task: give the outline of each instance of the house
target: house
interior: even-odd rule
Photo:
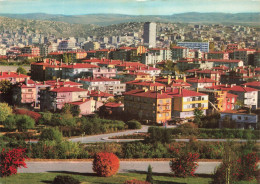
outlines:
[[[0,81],[6,80],[11,82],[13,84],[17,84],[15,83],[21,82],[27,80],[31,79],[30,78],[29,76],[22,74],[14,72],[2,72],[1,70],[0,75]]]
[[[230,111],[225,111],[220,113],[220,127],[222,127],[221,124],[222,124],[224,120],[230,120],[235,121],[236,125],[237,128],[248,129],[255,129],[257,128],[258,118],[257,114],[249,113],[242,110],[238,111],[230,110],[232,111],[228,110]]]
[[[167,90],[166,94],[172,97],[172,104],[173,110],[172,114],[174,118],[189,118],[194,117],[194,109],[197,108],[201,108],[201,111],[202,109],[204,115],[206,115],[206,111],[208,108],[208,95],[206,94],[181,88],[175,89],[171,88],[173,89]]]
[[[260,81],[255,81],[251,82],[248,82],[241,85],[243,86],[247,86],[258,90],[258,106],[256,107],[260,108]]]
[[[108,78],[112,78],[116,77],[117,71],[117,69],[115,68],[110,68],[102,67],[100,68],[94,68],[89,72],[90,76],[94,78],[103,77]]]
[[[229,53],[228,52],[220,51],[211,51],[207,53],[207,59],[221,59],[228,60],[229,58]]]
[[[112,102],[111,102],[104,104],[104,105],[106,109],[106,110],[111,111],[112,114],[118,114],[123,112],[124,110],[124,104],[120,103]]]
[[[114,95],[107,93],[99,91],[93,90],[92,91],[88,91],[88,95],[93,98],[93,99],[97,101],[105,103],[103,102],[105,102],[109,99],[114,97]]]
[[[50,88],[44,88],[40,89],[40,107],[41,111],[49,110],[54,111],[55,111],[62,108],[65,104],[66,103],[79,101],[83,98],[87,98],[88,96],[88,91],[84,89],[75,87],[60,87],[52,89]]]
[[[124,93],[124,103],[125,113],[129,115],[131,117],[136,118],[143,121],[152,122],[160,124],[165,123],[169,120],[171,119],[171,96],[167,95],[163,90],[157,91],[150,91],[146,89],[147,90],[134,90]]]
[[[160,90],[165,88],[166,85],[164,84],[153,81],[144,81],[134,80],[136,81],[132,81],[126,82],[126,91],[130,91],[136,89],[143,89],[145,88],[149,90],[154,91]]]
[[[143,72],[134,72],[136,71],[131,72],[127,71],[128,72],[122,72],[117,74],[116,78],[120,79],[120,81],[125,82],[137,80],[147,81],[151,81],[152,79],[152,77],[150,76],[151,75]]]
[[[100,91],[111,94],[116,95],[121,95],[124,91],[125,93],[126,85],[127,84],[121,84],[120,80],[116,79],[112,79],[103,77],[93,78],[94,77],[90,77],[86,78],[78,78],[77,81],[83,84],[83,88],[91,91],[92,90]]]
[[[62,78],[65,79],[74,79],[84,76],[87,72],[91,72],[93,68],[99,68],[98,66],[89,64],[87,63],[72,63],[74,64],[70,64],[62,66]]]
[[[188,83],[192,85],[192,88],[201,88],[210,87],[215,85],[216,81],[209,78],[204,78],[199,77],[195,78],[188,78],[186,79]]]
[[[179,87],[185,88],[189,88],[191,85],[190,84],[186,82],[186,76],[183,77],[183,79],[179,79],[179,78],[177,75],[176,78],[172,78],[169,74],[166,79],[166,77],[159,77],[155,79],[155,81],[166,85],[167,87],[176,88],[181,88]]]
[[[238,97],[237,99],[243,102],[243,104],[247,107],[254,109],[254,110],[257,109],[258,105],[258,90],[253,88],[248,87],[245,85],[244,87],[240,86],[233,86],[227,90],[233,94],[238,95]]]
[[[72,108],[76,108],[80,110],[80,115],[90,115],[95,113],[99,108],[100,107],[104,104],[103,103],[95,100],[91,98],[89,99],[82,98],[80,101],[71,102],[67,103],[73,106]]]

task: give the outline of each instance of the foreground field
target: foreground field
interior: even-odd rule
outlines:
[[[99,177],[94,174],[90,174],[86,173],[87,174],[75,173],[45,173],[29,174],[21,173],[23,174],[19,174],[5,178],[0,178],[0,184],[23,184],[27,183],[34,184],[47,183],[51,183],[55,177],[56,176],[62,174],[64,174],[72,176],[77,179],[79,179],[82,183],[87,184],[121,184],[125,182],[127,180],[137,179],[138,180],[145,180],[146,176],[146,174],[129,173],[120,174],[114,175],[116,176],[106,178],[102,177]],[[176,178],[172,176],[168,175],[161,174],[159,175],[153,175],[154,180],[159,184],[186,184],[184,183],[191,184],[207,184],[212,180],[210,175],[186,178]],[[253,184],[257,184],[256,180],[251,182],[240,182],[236,184],[244,184],[248,183]]]

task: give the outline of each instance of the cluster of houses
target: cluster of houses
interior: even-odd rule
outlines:
[[[220,53],[208,53],[207,57],[211,59],[187,58],[183,58],[183,47],[173,47],[176,51],[175,55],[182,57],[175,63],[182,72],[163,76],[160,67],[167,63],[163,61],[148,65],[144,63],[124,60],[124,57],[138,57],[138,53],[142,50],[127,48],[121,49],[121,54],[113,55],[118,59],[112,59],[108,58],[109,52],[100,50],[89,52],[75,62],[64,61],[64,53],[52,53],[52,57],[40,59],[36,62],[31,64],[30,76],[25,75],[13,72],[0,72],[0,80],[8,80],[14,85],[13,90],[13,103],[16,105],[28,106],[43,111],[56,111],[60,109],[67,103],[79,107],[81,115],[89,115],[98,111],[102,106],[113,111],[123,112],[134,118],[150,123],[155,123],[164,124],[174,119],[188,119],[194,117],[194,108],[200,108],[206,116],[207,112],[216,111],[221,114],[221,119],[228,117],[237,122],[237,126],[241,128],[256,128],[258,120],[257,114],[238,111],[239,103],[252,110],[257,110],[260,106],[260,99],[259,95],[260,85],[260,68],[252,67],[247,63],[251,62],[249,57],[238,59],[231,59]],[[113,98],[124,96],[124,103],[119,103],[111,102]],[[94,58],[89,56],[96,56],[97,52],[101,57]],[[156,51],[166,49],[153,49]]]

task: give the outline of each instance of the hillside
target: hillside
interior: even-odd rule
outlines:
[[[41,33],[45,35],[55,35],[58,37],[66,37],[71,36],[80,37],[84,37],[88,36],[87,33],[88,31],[93,29],[97,27],[98,26],[93,25],[81,24],[70,24],[65,22],[61,22],[42,20],[36,20],[16,19],[8,18],[4,17],[0,17],[0,31],[5,30],[9,30],[16,31],[20,30],[21,31],[28,31],[32,33]]]
[[[185,13],[169,15],[162,16],[158,15],[146,15],[142,16],[134,15],[109,14],[100,14],[78,15],[55,15],[39,13],[31,14],[0,14],[0,16],[4,16],[12,18],[22,19],[43,20],[57,21],[64,22],[72,24],[93,24],[103,26],[114,24],[124,23],[129,22],[143,22],[147,21],[166,22],[172,22],[195,23],[223,23],[256,24],[260,25],[260,13],[238,13],[234,14],[226,13],[201,13],[191,12],[189,13]]]

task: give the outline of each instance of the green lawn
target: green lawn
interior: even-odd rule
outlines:
[[[146,176],[146,174],[129,173],[120,174],[116,174],[118,175],[110,177],[107,178],[95,176],[94,174],[89,174],[74,173],[70,174],[66,174],[78,179],[85,184],[122,184],[127,180],[137,179],[138,180],[145,180]],[[62,173],[39,173],[35,174],[19,174],[5,178],[0,178],[0,184],[28,184],[51,183],[56,175],[60,175]],[[200,177],[181,178],[177,178],[167,175],[153,175],[154,180],[156,180],[158,184],[185,184],[183,183],[192,184],[208,184],[211,180],[210,176]],[[248,183],[253,184],[258,184],[256,183],[258,182],[255,181],[251,182],[240,182],[236,184],[244,184]]]

